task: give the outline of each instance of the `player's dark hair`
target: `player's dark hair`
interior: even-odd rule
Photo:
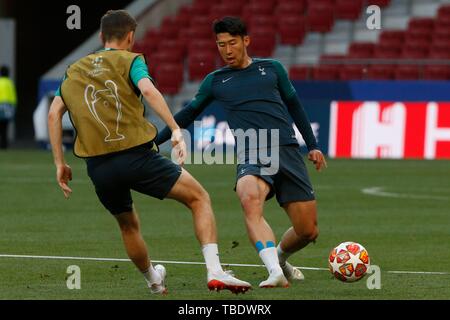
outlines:
[[[6,66],[4,65],[0,67],[0,76],[4,77],[8,77],[9,75],[9,68]]]
[[[137,26],[137,22],[129,13],[124,10],[109,10],[101,19],[101,25],[102,41],[107,42],[113,40],[123,40],[127,34],[131,31],[135,31]]]
[[[213,24],[213,30],[216,35],[220,33],[228,33],[233,36],[239,36],[243,37],[248,35],[247,30],[246,24],[238,17],[235,17],[227,16],[219,20],[215,20]]]

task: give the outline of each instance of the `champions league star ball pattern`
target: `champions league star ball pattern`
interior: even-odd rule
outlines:
[[[354,242],[343,242],[332,250],[329,257],[329,268],[331,273],[338,279],[344,282],[354,282],[360,280],[367,272],[370,266],[370,259],[367,251],[361,244]]]

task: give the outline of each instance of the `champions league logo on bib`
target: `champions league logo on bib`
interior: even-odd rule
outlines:
[[[101,56],[99,56],[94,59],[93,59],[92,63],[94,67],[94,70],[91,71],[87,74],[92,77],[93,77],[101,75],[102,73],[106,71],[110,71],[110,69],[104,68],[102,66],[103,61],[103,57]]]

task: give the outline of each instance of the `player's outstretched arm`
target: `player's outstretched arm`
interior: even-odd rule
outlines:
[[[179,127],[172,114],[163,96],[162,95],[148,78],[142,78],[138,83],[138,87],[146,100],[150,106],[165,123],[171,132],[171,137],[172,145],[176,153],[177,159],[180,165],[183,165],[187,154],[184,139]]]
[[[150,106],[172,131],[179,128],[179,127],[172,115],[172,114],[163,96],[162,95],[148,78],[142,78],[138,83],[138,87],[146,100]]]
[[[287,104],[288,110],[296,125],[303,137],[306,143],[307,147],[309,151],[308,155],[308,159],[313,162],[317,171],[321,171],[322,169],[328,167],[324,156],[322,152],[318,149],[317,142],[312,130],[309,119],[296,94],[289,99],[286,99],[285,103]]]
[[[213,75],[209,74],[202,82],[200,86],[199,90],[194,99],[186,106],[174,116],[175,120],[181,128],[187,128],[193,122],[212,101],[214,98],[212,91],[212,85]],[[170,133],[169,128],[166,127],[160,131],[156,139],[155,138],[155,143],[158,145],[162,144],[170,138]]]
[[[180,111],[174,115],[174,118],[181,128],[187,128],[197,117],[201,113],[201,109],[195,109],[190,104],[185,107]],[[155,144],[159,145],[167,141],[171,136],[169,127],[164,127],[158,134],[157,138],[155,140]]]
[[[70,167],[65,162],[62,144],[62,118],[67,109],[61,97],[56,96],[51,104],[48,116],[48,127],[51,146],[55,165],[57,170],[56,175],[57,181],[64,194],[67,199],[72,192],[71,188],[68,186],[68,182],[72,179],[72,172]]]

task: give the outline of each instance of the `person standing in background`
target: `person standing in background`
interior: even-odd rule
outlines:
[[[17,99],[15,86],[13,82],[9,77],[9,68],[6,66],[1,66],[0,69],[0,149],[8,149],[8,128],[9,124],[14,118],[16,109]]]

